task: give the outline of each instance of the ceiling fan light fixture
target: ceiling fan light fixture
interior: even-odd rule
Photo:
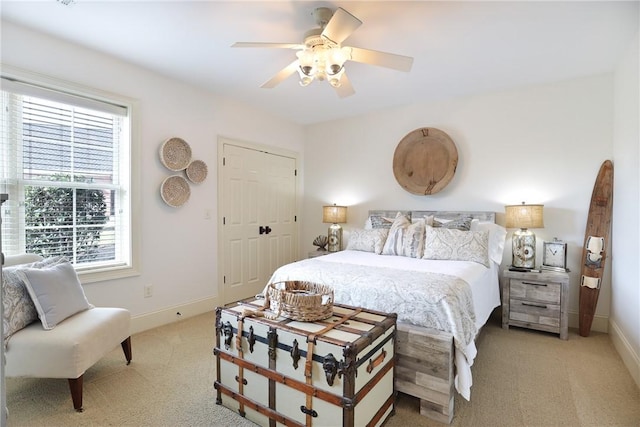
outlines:
[[[338,88],[342,86],[342,78],[345,73],[345,70],[343,65],[340,70],[334,75],[329,76],[328,80],[331,86],[335,88]]]
[[[304,50],[297,52],[296,55],[298,58],[299,63],[299,67],[302,73],[306,76],[311,76],[315,73],[314,67],[315,69],[316,60],[314,56],[314,52],[310,49],[304,49]]]
[[[307,75],[302,69],[302,67],[298,67],[298,72],[300,77],[299,84],[304,87],[304,86],[308,86],[314,79],[315,78],[314,74]]]
[[[305,32],[303,44],[291,43],[236,42],[231,47],[261,47],[291,49],[300,50],[296,53],[297,59],[278,72],[275,76],[260,87],[267,88],[272,88],[279,84],[297,71],[299,76],[299,82],[301,86],[307,86],[315,80],[322,81],[326,80],[335,88],[339,97],[344,98],[355,93],[345,69],[345,62],[349,61],[380,66],[406,72],[410,71],[414,58],[395,54],[341,45],[363,22],[339,6],[334,13],[331,9],[324,7],[314,9],[313,15],[319,27]],[[56,0],[60,1],[74,1],[72,0]]]
[[[339,77],[333,77],[329,79],[329,83],[330,83],[332,87],[337,88],[341,86],[341,82]]]
[[[343,68],[343,66],[338,64],[331,64],[328,68],[326,73],[332,76],[338,74]]]
[[[300,85],[304,87],[309,85],[313,80],[313,78],[311,77],[306,76],[302,78],[301,78],[299,82]]]
[[[327,50],[325,54],[327,59],[325,63],[329,64],[326,71],[330,75],[337,75],[343,68],[344,64],[349,57],[348,52],[346,52],[344,48],[334,47]]]

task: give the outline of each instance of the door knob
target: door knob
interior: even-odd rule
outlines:
[[[259,226],[259,233],[260,235],[265,234],[269,234],[272,230],[269,226]]]

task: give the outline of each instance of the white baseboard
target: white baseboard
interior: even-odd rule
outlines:
[[[640,388],[640,355],[636,353],[618,326],[614,321],[610,321],[610,337],[614,346],[621,357],[625,365],[639,388]]]
[[[595,315],[592,324],[591,331],[595,331],[599,332],[608,333],[609,331],[609,317],[599,315]],[[579,328],[579,313],[570,311],[568,314],[569,327],[577,329]]]
[[[133,334],[141,332],[184,319],[208,312],[214,312],[216,307],[220,305],[218,296],[195,301],[188,303],[170,307],[157,311],[137,316],[133,316],[131,322],[131,333]]]

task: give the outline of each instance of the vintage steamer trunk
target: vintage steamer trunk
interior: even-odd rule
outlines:
[[[264,300],[239,302],[236,306],[216,309],[216,349],[217,378],[215,385],[217,392],[217,403],[238,411],[241,415],[262,426],[288,425],[297,426],[379,426],[395,411],[394,367],[395,361],[396,316],[349,306],[334,305],[333,316],[325,320],[313,322],[301,322],[279,317],[273,320],[266,318],[274,314],[266,309],[267,317],[258,316]]]

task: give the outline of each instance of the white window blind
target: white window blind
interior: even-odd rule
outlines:
[[[131,265],[131,175],[129,170],[131,147],[128,108],[112,103],[2,78],[2,116],[0,134],[0,153],[1,157],[0,192],[9,193],[9,201],[3,205],[3,243],[6,254],[25,252],[37,253],[45,257],[63,256],[69,259],[79,271],[94,271]]]

